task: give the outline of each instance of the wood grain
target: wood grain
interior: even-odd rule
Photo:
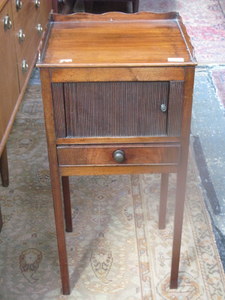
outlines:
[[[90,66],[86,68],[64,68],[66,69],[56,68],[51,70],[52,82],[94,82],[105,81],[109,82],[114,81],[165,81],[180,80],[184,80],[184,68],[180,67],[147,67],[143,68],[139,67],[127,68],[120,67],[106,68],[96,68]]]
[[[182,137],[181,144],[182,150],[181,155],[181,159],[180,164],[178,168],[177,179],[176,202],[175,206],[174,227],[174,234],[172,254],[171,270],[170,287],[172,289],[176,289],[178,286],[178,279],[180,258],[181,244],[182,233],[183,219],[184,207],[186,184],[187,170],[189,145],[190,131],[191,118],[192,104],[193,86],[194,82],[194,68],[187,67],[186,72],[184,88],[183,103],[182,125],[181,132]]]
[[[14,35],[13,28],[6,30],[4,30],[3,22],[1,22],[0,31],[0,39],[1,43],[0,50],[0,64],[1,68],[0,75],[0,89],[1,93],[0,114],[0,157],[5,147],[6,139],[6,134],[8,137],[8,133],[6,133],[10,121],[13,114],[17,99],[19,95],[19,86],[17,78],[17,70],[16,57]],[[4,8],[0,13],[0,19],[2,20],[7,14],[13,21],[13,17],[11,9],[11,3],[7,3]]]
[[[52,84],[52,92],[53,94],[55,122],[57,138],[70,137],[76,137],[80,138],[85,137],[106,137],[113,136],[118,137],[139,136],[180,136],[182,110],[183,88],[183,81],[176,82],[118,82],[84,83],[66,83],[68,84],[56,83]],[[162,113],[160,109],[160,104],[164,104],[168,106],[168,113]]]
[[[75,176],[75,175],[79,176],[100,175],[112,175],[118,174],[116,175],[127,174],[140,174],[161,173],[176,173],[178,168],[177,166],[173,165],[164,165],[136,166],[132,166],[122,165],[124,166],[118,165],[120,166],[82,166],[82,168],[79,166],[60,166],[60,172],[61,176]]]
[[[147,136],[166,135],[167,114],[161,112],[160,105],[164,102],[167,106],[168,89],[169,85],[168,82],[103,82],[99,83],[64,83],[65,102],[66,127],[67,136],[72,137],[85,137],[124,136]]]
[[[64,93],[63,85],[62,83],[58,83],[56,84],[52,84],[53,105],[54,109],[55,126],[56,134],[57,137],[63,137],[67,136],[66,125],[66,119]]]
[[[169,100],[168,111],[168,136],[180,136],[181,132],[182,111],[183,105],[184,81],[171,81],[170,84]]]
[[[65,16],[60,14],[53,14],[52,19],[53,22],[63,22],[80,21],[84,21],[92,22],[96,21],[98,22],[102,20],[105,21],[112,21],[110,20],[118,21],[129,20],[127,21],[137,20],[141,21],[152,20],[163,20],[168,19],[175,20],[178,18],[180,18],[178,13],[176,12],[162,13],[140,12],[132,15],[120,12],[109,12],[101,14],[101,20],[99,19],[99,15],[88,13],[84,13],[80,13],[70,14],[69,16]]]
[[[160,143],[160,142],[164,143],[168,142],[172,142],[177,143],[175,142],[180,142],[181,139],[178,137],[158,136],[154,136],[150,137],[98,137],[78,138],[60,138],[56,139],[56,144],[59,145],[70,145],[75,144],[79,145],[86,144],[90,144],[90,145],[98,143],[101,144],[113,144],[117,143],[118,144],[124,143],[128,144],[133,143],[139,144],[137,143]]]
[[[1,232],[3,224],[2,214],[1,211],[1,206],[0,209],[0,232]]]
[[[27,0],[23,0],[23,6],[21,10],[16,11],[16,1],[8,1],[0,1],[0,19],[3,20],[4,16],[8,15],[12,22],[12,28],[8,30],[4,30],[3,22],[1,23],[0,30],[0,37],[1,41],[0,52],[0,66],[1,64],[0,81],[1,98],[0,109],[0,156],[4,149],[14,121],[17,112],[22,99],[34,65],[36,61],[36,55],[39,42],[42,36],[37,33],[35,21],[39,22],[40,12],[35,7],[34,1]],[[26,41],[23,45],[19,43],[17,34],[19,29],[23,29],[26,34]],[[21,64],[23,59],[26,59],[29,65],[29,70],[24,74],[21,69]],[[46,2],[51,3],[51,1],[49,0]],[[47,20],[45,20],[46,25]]]
[[[187,51],[188,43],[185,39],[186,35],[177,21],[177,14],[157,15],[149,13],[138,13],[133,15],[118,13],[109,13],[96,16],[89,14],[75,14],[68,16],[60,16],[52,17],[61,22],[55,22],[51,30],[51,37],[47,49],[43,56],[43,60],[38,66],[61,67],[69,66],[67,67],[114,66],[137,66],[172,65],[195,65],[196,63],[192,56],[192,50]],[[155,22],[156,17],[160,18],[160,22]],[[167,58],[176,58],[171,62]],[[73,35],[73,39],[69,38]],[[166,42],[170,39],[170,43]]]
[[[52,192],[54,208],[56,230],[57,236],[57,241],[59,256],[63,294],[70,294],[70,289],[69,276],[67,255],[66,246],[64,227],[64,220],[62,199],[61,192],[61,183],[58,165],[56,148],[55,145],[55,132],[54,121],[52,112],[53,108],[50,78],[48,70],[42,70],[40,74],[42,82],[42,91],[44,108],[45,124],[47,136],[48,152],[49,161],[50,169],[50,173]]]
[[[161,229],[165,229],[166,223],[166,214],[167,206],[168,190],[168,186],[169,174],[167,173],[162,173],[161,176],[160,194],[159,214],[159,223],[158,228]]]
[[[0,157],[0,172],[2,181],[2,185],[5,187],[8,187],[9,183],[9,179],[8,164],[7,151],[6,146],[2,153]]]
[[[60,166],[65,165],[108,165],[154,165],[152,164],[176,165],[179,163],[180,153],[179,155],[180,149],[179,145],[165,145],[161,144],[145,145],[131,145],[121,144],[123,145],[118,145],[110,146],[112,145],[84,146],[70,146],[64,147],[62,146],[57,148],[58,160]],[[124,151],[125,157],[125,161],[119,164],[115,161],[113,157],[113,153],[118,149]]]

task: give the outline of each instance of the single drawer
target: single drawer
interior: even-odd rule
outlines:
[[[109,165],[161,165],[159,164],[168,165],[177,165],[179,162],[180,152],[180,148],[179,144],[154,144],[148,145],[144,144],[138,145],[132,145],[106,145],[84,146],[58,146],[57,149],[58,157],[58,161],[60,166],[72,166],[70,165],[81,166],[94,165],[98,166]]]

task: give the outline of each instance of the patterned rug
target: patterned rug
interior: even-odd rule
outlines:
[[[159,198],[160,175],[151,175],[76,177],[71,178],[71,187],[73,203],[73,218],[74,232],[67,234],[67,247],[72,291],[70,296],[61,296],[59,269],[47,157],[40,91],[40,85],[31,85],[28,89],[23,103],[15,123],[8,145],[11,181],[9,188],[0,187],[2,212],[5,224],[0,235],[0,300],[51,300],[55,299],[98,300],[146,300],[177,299],[187,300],[225,299],[225,278],[214,239],[208,215],[205,208],[194,161],[190,157],[187,191],[180,270],[179,288],[175,290],[168,289],[170,271],[175,183],[175,176],[170,176],[170,188],[166,230],[158,230],[157,221]]]
[[[225,0],[190,0],[186,1],[180,0],[140,0],[140,11],[168,12],[169,11],[178,11],[182,17],[195,49],[196,57],[199,64],[225,63]]]

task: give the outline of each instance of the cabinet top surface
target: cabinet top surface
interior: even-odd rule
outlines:
[[[196,65],[192,46],[181,19],[176,13],[158,14],[143,12],[135,14],[111,13],[96,15],[82,13],[64,16],[62,15],[53,15],[53,20],[50,24],[46,44],[43,48],[42,59],[36,64],[40,67],[101,67],[108,66],[112,67],[121,66],[172,66]]]

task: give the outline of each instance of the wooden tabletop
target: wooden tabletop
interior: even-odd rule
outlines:
[[[171,65],[195,65],[196,63],[193,52],[193,48],[181,19],[178,14],[174,13],[164,14],[156,14],[144,12],[135,14],[111,13],[96,15],[82,13],[65,16],[59,15],[53,15],[53,20],[50,25],[48,39],[43,51],[42,59],[38,64],[39,67],[68,67],[125,66],[149,66],[156,65],[160,66]]]

